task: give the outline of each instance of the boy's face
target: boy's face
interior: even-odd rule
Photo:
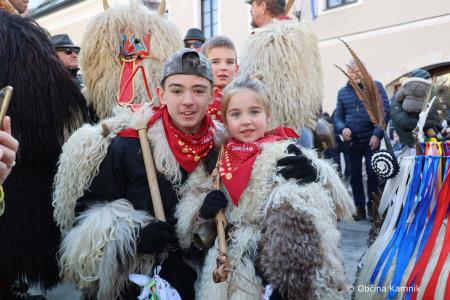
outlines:
[[[247,143],[255,141],[264,136],[267,129],[270,118],[261,102],[258,98],[258,94],[249,89],[241,89],[230,98],[226,111],[225,120],[225,124],[230,134],[230,136],[241,142]]]
[[[215,86],[222,89],[228,85],[233,79],[237,74],[239,70],[236,59],[236,52],[231,49],[222,47],[210,49],[206,54],[206,56],[212,65],[212,69],[214,77],[214,82]]]
[[[206,114],[209,103],[212,97],[212,90],[210,81],[202,77],[191,75],[178,74],[167,77],[163,87],[157,89],[158,96],[162,104],[166,105],[171,119],[177,128],[187,134],[197,133]]]

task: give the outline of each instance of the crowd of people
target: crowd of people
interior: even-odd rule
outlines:
[[[350,82],[338,91],[335,111],[328,120],[337,146],[320,153],[314,150],[321,141],[298,138],[313,135],[322,92],[299,81],[297,75],[283,79],[267,71],[245,52],[240,66],[234,42],[226,36],[205,37],[200,29],[190,28],[182,40],[167,20],[137,3],[129,7],[111,8],[95,17],[81,45],[75,45],[66,33],[51,36],[31,19],[18,15],[26,10],[26,0],[0,0],[0,35],[9,44],[0,43],[0,55],[9,61],[1,61],[0,86],[14,85],[13,103],[0,132],[0,193],[0,240],[9,242],[0,251],[0,299],[46,299],[27,295],[28,284],[38,284],[45,292],[63,279],[75,282],[85,299],[136,299],[142,290],[127,279],[130,273],[152,274],[155,268],[181,299],[277,299],[300,299],[345,298],[345,279],[336,220],[362,220],[371,215],[374,194],[380,193],[380,182],[369,165],[372,154],[379,149],[388,129],[373,124],[365,107]],[[282,28],[267,39],[276,42],[278,34],[287,39],[287,45],[304,46],[304,53],[285,51],[300,61],[317,64],[312,81],[321,81],[320,62],[310,60],[317,51],[317,41],[309,30],[288,17],[284,0],[248,0],[251,7],[253,32],[248,46],[276,52],[254,37],[262,37],[272,28]],[[399,140],[395,147],[399,155],[415,150],[415,138],[412,134],[431,86],[430,74],[423,69],[413,71],[389,101],[381,82],[375,81],[382,103],[385,124],[391,121]],[[222,252],[219,230],[213,221],[222,212],[229,224],[226,229],[229,266],[223,271],[227,280],[217,284],[212,275]],[[447,120],[440,120],[437,113],[431,113],[425,127],[427,137],[444,139],[450,136]],[[345,160],[345,171],[340,177],[349,177],[353,200],[348,194],[334,166],[320,157],[331,158],[341,167],[341,151]],[[285,90],[274,82],[300,86],[301,93],[293,92],[294,99],[277,100]],[[350,77],[364,90],[359,67],[352,61],[348,70]],[[136,24],[134,31],[117,32],[118,19]],[[153,185],[145,152],[150,144],[155,174]],[[13,45],[32,45],[30,53],[12,53]],[[290,29],[304,37],[304,45],[295,45]],[[367,176],[367,198],[363,186],[363,161]],[[157,194],[162,198],[162,211],[157,210]],[[30,65],[34,66],[35,72],[20,73]],[[108,47],[121,52],[109,57]],[[78,61],[79,51],[84,51],[83,62]],[[165,41],[164,47],[157,49],[159,41]],[[112,43],[103,38],[116,37]]]

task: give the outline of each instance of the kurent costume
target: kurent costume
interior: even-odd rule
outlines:
[[[284,125],[297,129],[307,126],[314,128],[313,120],[321,105],[323,98],[322,72],[317,40],[315,35],[307,22],[301,22],[284,18],[281,20],[273,19],[271,23],[261,28],[257,28],[247,41],[241,56],[239,74],[245,76],[250,76],[256,73],[261,73],[270,93],[273,112],[272,123],[276,126]]]
[[[379,208],[380,215],[386,212],[386,217],[378,237],[362,258],[362,267],[357,280],[357,285],[365,288],[356,290],[355,299],[434,299],[445,300],[450,298],[450,230],[448,224],[448,211],[450,203],[450,143],[428,142],[422,145],[424,155],[405,157],[401,159],[401,167],[399,175],[387,182]]]
[[[218,254],[217,244],[208,252],[197,289],[197,299],[260,299],[265,285],[270,284],[288,299],[342,299],[345,294],[344,288],[345,278],[338,244],[340,235],[336,227],[336,217],[350,219],[354,207],[344,187],[338,183],[339,177],[333,168],[325,161],[319,159],[314,151],[304,150],[306,155],[317,169],[318,177],[316,182],[305,184],[298,183],[294,180],[286,180],[277,173],[277,161],[288,155],[286,148],[292,141],[279,141],[279,136],[271,139],[269,135],[254,143],[243,144],[234,142],[227,144],[222,167],[224,171],[221,177],[230,200],[225,214],[230,227],[228,234],[228,252],[233,270],[227,281],[219,284],[213,282],[212,273],[215,267]],[[186,206],[198,206],[199,198],[205,195],[206,185],[195,187],[180,201]],[[233,147],[237,149],[237,155],[227,154]],[[246,151],[253,146],[259,151],[253,153]],[[189,238],[185,244],[181,241],[182,246],[188,246]],[[225,160],[232,163],[228,168]],[[248,154],[247,159],[242,160]]]
[[[116,136],[121,130],[132,127],[130,110],[118,106],[131,106],[137,108],[136,104],[149,101],[161,79],[162,65],[171,53],[182,47],[181,38],[173,25],[155,12],[151,12],[144,6],[135,2],[125,6],[112,7],[91,19],[81,44],[80,63],[86,86],[85,93],[100,118],[108,117],[115,111],[114,116],[95,126],[86,125],[76,132],[65,145],[59,163],[54,192],[55,219],[59,225],[64,238],[61,248],[60,265],[64,278],[74,281],[86,295],[98,299],[134,298],[138,295],[128,286],[127,277],[130,273],[150,274],[155,255],[135,255],[138,230],[154,218],[147,213],[153,213],[138,140],[132,135]],[[187,173],[181,169],[171,150],[160,117],[149,131],[154,152],[160,188],[166,202],[166,216],[173,215],[177,201],[177,189],[187,178]],[[163,264],[162,276],[172,282],[188,300],[193,292],[190,280],[186,281],[187,290],[163,274],[172,267]],[[195,279],[195,272],[181,261],[181,256],[178,252],[169,256],[168,263],[185,266],[185,277]],[[149,120],[152,110],[147,107],[144,116]],[[198,169],[204,172],[203,162]],[[75,214],[80,218],[75,223]]]
[[[53,219],[53,209],[51,205],[51,197],[53,178],[56,171],[56,164],[62,145],[71,133],[85,121],[83,97],[61,64],[49,39],[48,33],[32,20],[0,11],[0,88],[10,84],[14,89],[8,113],[12,120],[12,134],[20,143],[15,166],[4,184],[6,210],[0,221],[0,237],[2,244],[0,251],[0,283],[12,284],[17,279],[26,279],[29,283],[38,284],[45,289],[54,286],[59,280],[56,258],[60,236],[58,229]]]
[[[156,12],[152,12],[143,5],[131,0],[129,5],[114,6],[92,18],[87,26],[81,43],[80,66],[86,88],[84,93],[89,104],[96,113],[100,120],[111,116],[114,108],[119,105],[124,106],[148,102],[150,96],[155,96],[154,92],[160,81],[161,71],[163,64],[171,54],[182,47],[182,40],[176,27]]]
[[[357,280],[357,285],[365,288],[356,290],[355,299],[450,299],[450,230],[448,224],[448,213],[450,206],[450,142],[439,142],[434,138],[426,138],[425,131],[427,120],[437,102],[448,100],[444,93],[435,97],[418,98],[410,89],[405,89],[407,95],[403,101],[403,109],[413,111],[416,100],[421,100],[424,104],[415,129],[417,136],[416,150],[418,155],[401,157],[401,166],[399,175],[387,182],[378,210],[379,214],[386,216],[377,238],[362,259],[362,267]],[[415,92],[421,91],[415,79],[406,83],[405,86],[413,83]],[[433,82],[431,89],[437,91],[446,87]],[[404,106],[407,97],[411,103]]]

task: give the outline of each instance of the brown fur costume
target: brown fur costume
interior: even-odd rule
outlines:
[[[0,219],[0,239],[2,243],[0,250],[0,281],[11,283],[20,278],[26,278],[30,283],[39,284],[44,288],[50,288],[59,281],[56,257],[59,241],[59,232],[52,216],[51,195],[53,179],[56,171],[56,163],[65,139],[84,122],[84,100],[77,87],[64,68],[57,56],[47,32],[31,19],[0,11],[0,88],[10,84],[14,89],[8,113],[12,121],[12,134],[20,143],[15,166],[4,184],[6,208],[5,213]]]
[[[323,263],[322,259],[323,255],[320,245],[320,236],[315,227],[311,216],[303,212],[297,212],[289,203],[285,203],[276,210],[269,211],[268,215],[263,224],[261,233],[262,237],[259,243],[259,259],[257,263],[257,268],[262,277],[279,289],[280,293],[286,295],[288,299],[294,299],[300,295],[305,299],[313,299],[313,280],[316,270],[320,268]],[[290,249],[290,251],[282,251],[280,256],[279,249]],[[297,263],[286,264],[288,261]]]

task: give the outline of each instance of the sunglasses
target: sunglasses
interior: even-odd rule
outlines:
[[[80,50],[81,49],[75,48],[58,48],[55,50],[59,52],[63,52],[67,55],[71,55],[73,53],[79,54]]]
[[[196,41],[192,42],[185,42],[185,47],[187,48],[191,48],[193,46],[195,48],[201,48],[201,47],[203,44],[203,42],[199,41]]]

